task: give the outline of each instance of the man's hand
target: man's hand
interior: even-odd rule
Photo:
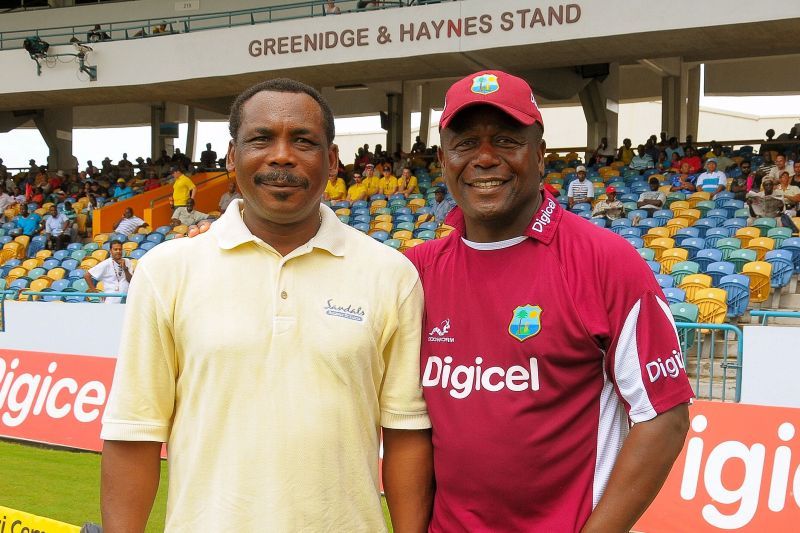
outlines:
[[[383,428],[384,449],[383,478],[387,502],[395,531],[399,533],[413,532],[422,533],[427,531],[432,511],[434,490],[433,473],[433,454],[430,430],[400,430]]]

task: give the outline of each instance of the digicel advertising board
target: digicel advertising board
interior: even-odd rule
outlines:
[[[635,531],[653,533],[714,532],[731,531],[760,533],[800,531],[800,437],[796,434],[800,425],[800,409],[698,401],[690,409],[691,424],[686,444],[656,500],[635,527]]]
[[[102,447],[100,435],[102,413],[110,390],[116,359],[110,358],[49,353],[1,349],[0,354],[0,435],[15,438],[88,450],[100,451]]]

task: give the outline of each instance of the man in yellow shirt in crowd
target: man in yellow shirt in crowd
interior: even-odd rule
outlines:
[[[390,166],[385,166],[382,171],[383,175],[379,181],[379,193],[388,197],[396,193],[398,188],[398,180],[392,173]]]
[[[383,483],[395,531],[426,531],[431,514],[434,488],[430,424],[419,380],[423,303],[422,287],[415,267],[400,253],[341,223],[331,209],[320,202],[328,176],[337,172],[334,118],[329,105],[314,88],[289,79],[272,79],[247,89],[232,103],[227,170],[234,172],[243,198],[235,200],[207,232],[153,249],[139,262],[128,293],[128,304],[112,388],[103,417],[101,491],[103,527],[107,533],[143,531],[159,485],[162,443],[169,444],[166,532],[234,531],[288,532],[301,531],[387,532],[378,485],[380,437],[383,433]]]
[[[184,174],[179,167],[173,166],[170,170],[172,177],[175,179],[173,185],[173,208],[183,207],[186,206],[189,198],[195,199],[196,190],[196,186],[192,180]]]
[[[345,199],[347,193],[347,189],[344,180],[338,177],[335,173],[334,175],[329,176],[323,195],[323,200],[333,201],[337,201]]]
[[[419,193],[418,182],[416,177],[411,173],[411,169],[408,167],[404,167],[400,178],[398,178],[398,187],[397,192],[402,193],[407,198],[412,194]]]
[[[374,164],[369,163],[365,166],[363,178],[363,182],[366,188],[367,197],[370,197],[374,195],[379,193],[380,187],[380,176],[375,175]]]
[[[353,177],[353,184],[348,188],[347,195],[347,199],[352,203],[358,201],[367,199],[367,190],[362,180],[362,175],[358,172],[354,172]]]

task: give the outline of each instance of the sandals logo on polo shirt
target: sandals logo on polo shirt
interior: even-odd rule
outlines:
[[[473,93],[486,95],[498,91],[500,87],[498,81],[497,76],[492,74],[486,74],[473,78],[471,89]]]
[[[449,317],[441,322],[438,326],[432,328],[428,335],[428,342],[444,342],[451,343],[455,342],[455,338],[446,336],[449,331],[451,326]]]
[[[359,322],[363,322],[365,319],[365,312],[361,306],[355,308],[351,305],[344,306],[336,304],[333,299],[328,299],[325,307],[324,308],[326,315],[338,317]]]
[[[538,334],[541,330],[541,317],[542,311],[541,306],[528,305],[516,307],[513,312],[511,321],[509,325],[508,330],[511,336],[522,342],[523,341]]]
[[[552,216],[556,208],[556,202],[549,198],[545,206],[541,208],[532,225],[531,230],[542,233],[544,229],[552,220]]]

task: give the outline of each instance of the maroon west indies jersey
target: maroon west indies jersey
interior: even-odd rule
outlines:
[[[547,192],[528,227],[525,241],[500,249],[478,250],[465,244],[463,215],[457,208],[448,219],[456,228],[448,237],[414,247],[406,253],[418,270],[426,293],[421,359],[422,386],[432,424],[436,492],[430,532],[571,532],[580,530],[601,497],[631,422],[644,422],[692,398],[673,319],[652,272],[633,247],[616,234],[596,226],[565,210]]]

